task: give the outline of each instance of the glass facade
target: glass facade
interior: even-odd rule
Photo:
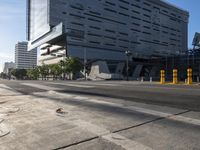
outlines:
[[[49,15],[48,11],[49,5],[48,6],[49,0],[29,0],[29,11],[28,9],[29,15],[28,17],[29,21],[29,40],[32,41],[33,41],[40,37],[46,33],[50,31],[49,20]]]
[[[41,45],[46,43],[50,44],[57,37],[51,35],[48,41],[43,40],[47,37],[39,38],[50,30],[50,26],[55,27],[62,22],[65,34],[63,34],[66,40],[64,46],[66,45],[67,55],[81,58],[82,59],[84,55],[83,48],[87,49],[87,55],[88,59],[125,60],[124,52],[128,50],[132,51],[134,57],[147,59],[174,55],[178,55],[185,52],[187,49],[187,37],[189,12],[188,12],[173,6],[161,0],[91,0],[33,0],[29,0],[30,6],[29,7],[30,12],[29,17],[30,28],[29,30],[31,45]],[[53,45],[59,44],[62,41],[56,41],[59,43],[53,43]],[[54,32],[52,29],[51,34]]]

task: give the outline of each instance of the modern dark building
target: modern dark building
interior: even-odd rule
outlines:
[[[116,63],[124,61],[126,58],[125,53],[126,49],[132,52],[132,57],[136,59],[148,60],[170,56],[175,56],[187,52],[188,24],[189,13],[186,11],[162,0],[41,0],[27,0],[27,36],[29,43],[28,49],[40,48],[41,57],[40,58],[40,63],[47,63],[45,64],[55,63],[67,56],[71,56],[78,57],[82,59],[93,60],[105,60],[108,62]]]

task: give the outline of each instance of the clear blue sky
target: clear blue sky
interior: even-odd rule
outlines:
[[[0,73],[2,70],[2,68],[5,61],[14,61],[14,49],[15,45],[18,41],[22,41],[26,40],[26,0],[0,0]],[[188,46],[191,47],[192,38],[193,38],[195,32],[200,32],[200,25],[199,12],[200,0],[165,0],[180,7],[189,11],[190,13],[189,33]]]

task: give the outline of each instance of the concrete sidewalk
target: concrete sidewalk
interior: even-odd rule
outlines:
[[[49,91],[35,92],[29,95],[24,95],[17,92],[5,85],[1,84],[0,89],[0,149],[5,150],[48,150],[55,149],[78,150],[153,150],[151,149],[159,150],[180,149],[184,150],[197,149],[200,147],[200,113],[192,111],[139,103],[127,101],[120,99],[115,99],[95,96],[87,95],[79,95],[67,93],[60,93],[56,91],[51,87]],[[63,108],[60,113],[55,112],[59,108]],[[46,88],[45,86],[41,87]]]

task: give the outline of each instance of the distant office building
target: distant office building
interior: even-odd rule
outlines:
[[[11,69],[15,69],[16,68],[15,63],[11,62],[6,62],[4,65],[3,73],[4,73],[8,74]]]
[[[16,68],[19,69],[27,69],[34,68],[37,64],[37,50],[35,49],[36,50],[27,51],[28,42],[18,42],[15,47],[15,60]]]
[[[86,58],[88,60],[105,60],[111,63],[117,63],[125,60],[125,50],[131,50],[133,59],[148,60],[171,56],[178,55],[187,51],[188,27],[189,12],[170,4],[163,0],[59,0],[27,0],[27,36],[29,43],[29,49],[40,47],[41,51],[40,62],[48,64],[57,62],[67,56],[71,56],[78,57],[82,59]]]

